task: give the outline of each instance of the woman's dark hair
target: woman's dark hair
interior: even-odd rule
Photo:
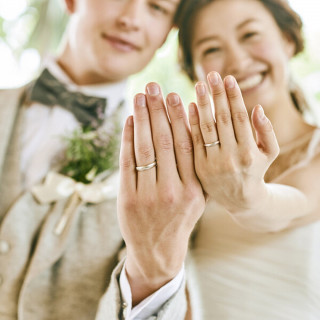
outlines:
[[[195,19],[199,11],[208,4],[214,1],[227,1],[225,0],[185,0],[181,2],[176,15],[175,21],[179,29],[180,59],[180,63],[182,68],[188,75],[191,80],[195,82],[194,66],[191,51],[192,31],[196,22]],[[295,55],[304,50],[304,42],[302,32],[302,22],[299,16],[290,6],[286,0],[256,0],[261,2],[267,8],[274,18],[277,24],[284,34],[286,34],[295,44]]]

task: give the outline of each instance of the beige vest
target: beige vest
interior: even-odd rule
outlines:
[[[18,319],[23,320],[87,320],[91,319],[102,320],[118,319],[122,315],[119,288],[117,279],[123,264],[118,262],[118,254],[123,244],[117,222],[115,198],[98,205],[79,205],[61,235],[57,236],[54,231],[68,200],[59,201],[50,205],[40,205],[29,192],[22,193],[20,169],[20,140],[23,122],[24,110],[22,104],[25,88],[12,90],[0,91],[0,223],[0,320]],[[183,319],[186,308],[186,301],[183,286],[177,294],[164,305],[157,318],[165,320]]]

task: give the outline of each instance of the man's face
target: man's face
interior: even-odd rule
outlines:
[[[151,59],[156,51],[163,43],[172,26],[173,18],[180,0],[66,0],[71,16],[69,35],[68,39],[71,55],[72,63],[76,64],[77,72],[84,78],[80,81],[84,83],[107,82],[119,81],[143,69]]]

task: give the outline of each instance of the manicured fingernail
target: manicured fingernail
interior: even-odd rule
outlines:
[[[260,122],[264,123],[267,120],[263,109],[261,105],[258,105],[257,115]]]
[[[135,103],[137,106],[144,107],[146,106],[146,99],[144,94],[139,94],[137,95],[136,95],[135,99]]]
[[[204,96],[206,93],[206,89],[204,83],[200,82],[196,84],[196,91],[199,96]]]
[[[194,103],[190,103],[189,106],[189,113],[193,115],[196,114],[196,107]]]
[[[168,98],[168,102],[170,106],[175,106],[179,104],[180,102],[179,96],[175,94],[171,94],[166,98]]]
[[[147,91],[150,96],[154,96],[159,95],[160,91],[159,86],[157,84],[153,83],[149,84],[147,86]]]
[[[235,78],[232,76],[228,76],[225,78],[225,82],[226,88],[231,89],[235,87]]]
[[[209,72],[208,78],[212,86],[215,86],[219,84],[219,76],[217,72],[211,72],[210,74]]]
[[[130,116],[129,118],[128,116],[127,123],[129,126],[133,126],[133,116]]]

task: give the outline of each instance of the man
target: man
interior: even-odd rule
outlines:
[[[56,158],[63,148],[59,138],[63,134],[70,132],[87,120],[73,98],[82,103],[85,98],[83,94],[100,98],[99,103],[107,101],[107,106],[102,115],[103,122],[108,124],[115,114],[123,112],[121,108],[126,77],[141,70],[150,60],[157,48],[162,45],[173,23],[179,0],[65,0],[70,17],[65,45],[60,56],[55,60],[49,62],[45,70],[37,81],[20,89],[0,92],[0,222],[0,319],[38,320],[107,319],[148,319],[155,315],[160,319],[184,319],[186,304],[182,268],[175,268],[175,272],[165,272],[158,283],[148,268],[156,264],[158,258],[150,254],[150,265],[146,264],[138,271],[145,276],[144,281],[151,284],[147,289],[137,286],[138,278],[123,267],[123,260],[118,263],[118,256],[123,243],[117,222],[115,197],[95,204],[88,204],[75,193],[70,197],[43,201],[35,196],[36,187],[53,167]],[[122,226],[135,227],[143,235],[145,230],[139,228],[139,221],[133,219],[122,222]],[[129,237],[124,227],[124,237],[129,239],[126,244],[136,246],[138,241],[131,232]],[[179,259],[174,266],[181,265],[184,255],[179,254]],[[132,250],[130,260],[138,259]],[[188,236],[184,234],[181,241],[187,242]],[[153,226],[149,226],[148,233],[152,235]],[[118,180],[111,177],[109,185]],[[44,192],[44,197],[51,196],[50,192]],[[159,239],[155,239],[155,245],[159,243]]]

